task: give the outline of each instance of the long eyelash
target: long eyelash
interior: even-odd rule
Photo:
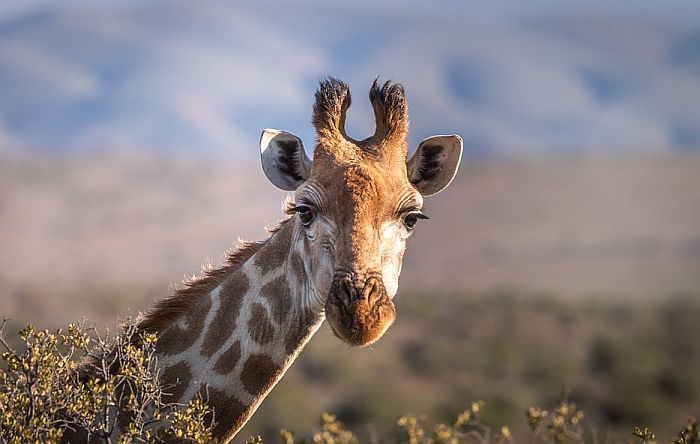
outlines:
[[[293,215],[296,211],[296,203],[293,197],[294,196],[288,195],[286,199],[284,200],[283,205],[283,212],[288,215]]]
[[[401,217],[405,217],[409,215],[413,215],[418,219],[430,219],[430,217],[423,212],[420,208],[414,208],[412,209],[407,209],[400,212],[399,215]]]
[[[290,205],[284,209],[284,212],[289,215],[292,215],[296,213],[300,210],[301,207],[294,205]]]
[[[285,214],[292,215],[304,209],[309,209],[310,207],[309,206],[304,204],[299,204],[301,205],[291,205],[287,206],[284,210]]]

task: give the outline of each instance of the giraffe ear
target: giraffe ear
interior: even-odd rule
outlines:
[[[455,176],[460,163],[463,143],[461,137],[457,135],[438,135],[423,140],[414,154],[407,162],[407,172],[410,183],[423,195],[427,196],[435,194],[446,188],[451,182]]]
[[[307,179],[310,173],[312,163],[306,154],[301,140],[293,134],[283,131],[271,129],[264,129],[260,141],[261,159],[263,170],[268,179],[277,187],[286,191],[293,191]]]

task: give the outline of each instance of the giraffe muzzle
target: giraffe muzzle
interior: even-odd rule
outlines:
[[[354,346],[364,346],[375,342],[383,335],[393,322],[395,318],[395,307],[387,293],[379,275],[371,275],[358,283],[357,277],[348,273],[337,273],[335,277],[325,306],[327,318],[332,329],[338,337]]]

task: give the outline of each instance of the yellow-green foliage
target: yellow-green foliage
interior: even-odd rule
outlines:
[[[691,444],[700,443],[700,430],[698,426],[696,418],[689,418],[686,424],[680,432],[675,437],[671,444]],[[655,435],[653,431],[646,427],[644,428],[636,427],[633,433],[639,440],[643,444],[656,444]]]
[[[69,430],[82,430],[107,442],[129,443],[134,442],[152,443],[175,439],[201,443],[212,442],[211,425],[207,423],[211,413],[206,406],[196,399],[185,405],[163,402],[168,388],[161,386],[154,363],[156,336],[151,334],[138,334],[132,322],[124,323],[121,333],[110,341],[100,336],[94,328],[87,328],[82,324],[71,324],[66,331],[60,329],[53,333],[29,326],[19,332],[20,339],[24,342],[25,350],[20,352],[13,350],[3,337],[5,322],[0,327],[0,342],[6,351],[1,355],[7,369],[0,368],[0,443],[56,443]],[[119,436],[117,436],[117,411],[121,411]]]
[[[333,415],[326,413],[321,415],[321,421],[320,428],[313,434],[311,438],[307,438],[297,441],[293,432],[283,429],[280,433],[280,440],[282,444],[294,444],[298,442],[302,443],[327,444],[359,444],[359,440],[351,431],[347,430],[343,424]],[[262,440],[259,436],[250,439],[246,444],[261,444]]]
[[[71,324],[66,331],[41,331],[29,326],[18,333],[25,347],[22,352],[14,351],[3,336],[5,321],[0,326],[0,344],[5,350],[1,357],[6,366],[0,369],[0,443],[57,443],[67,430],[84,430],[106,442],[130,443],[137,442],[147,443],[170,441],[204,443],[213,442],[210,419],[213,413],[199,398],[182,405],[164,402],[168,387],[161,387],[154,363],[156,336],[138,334],[133,323],[125,322],[120,333],[111,340],[101,337],[94,328],[85,328],[83,324]],[[420,444],[515,444],[516,439],[507,425],[488,426],[480,417],[486,405],[482,400],[472,403],[451,422],[427,426],[425,417],[408,414],[399,418],[393,431],[384,437],[372,436],[370,442]],[[566,398],[549,411],[534,406],[524,412],[531,434],[519,438],[521,442],[552,444],[568,444],[599,443],[598,437],[583,425],[584,413]],[[323,414],[318,428],[309,438],[297,438],[293,432],[286,430],[279,432],[282,444],[358,444],[361,440],[333,415]],[[658,444],[651,429],[638,427],[623,441],[609,437],[603,442],[635,444]],[[696,420],[691,418],[673,440],[672,444],[700,444],[700,433]],[[118,409],[124,412],[117,437],[116,429]],[[262,438],[255,436],[246,444],[262,444]]]
[[[426,426],[425,417],[410,414],[400,417],[397,422],[398,430],[397,434],[380,438],[374,437],[371,442],[413,444],[515,444],[516,442],[508,426],[502,425],[495,430],[481,421],[481,413],[485,405],[484,401],[477,401],[461,413],[450,423],[439,423],[431,428]],[[570,402],[565,399],[550,411],[537,407],[530,407],[525,413],[532,435],[524,437],[523,442],[550,444],[584,444],[588,442],[598,443],[597,438],[585,435],[583,424],[584,412],[578,409],[575,403]],[[294,433],[285,429],[280,432],[280,443],[285,444],[357,444],[361,441],[333,415],[325,413],[321,416],[320,428],[309,438],[296,439]],[[686,425],[670,444],[700,444],[700,431],[694,418],[689,418]],[[626,444],[657,444],[653,432],[648,428],[636,428],[630,436],[638,438],[636,442],[627,439]],[[255,436],[248,440],[245,444],[264,444],[261,436]],[[617,439],[606,442],[617,443]]]

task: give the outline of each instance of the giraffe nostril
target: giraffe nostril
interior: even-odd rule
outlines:
[[[378,279],[374,277],[369,277],[365,283],[362,293],[364,299],[368,301],[369,305],[372,306],[376,304],[380,298],[382,293],[381,283]]]
[[[339,296],[345,305],[345,306],[349,308],[351,304],[354,287],[354,285],[352,280],[348,275],[340,280],[339,291]]]

